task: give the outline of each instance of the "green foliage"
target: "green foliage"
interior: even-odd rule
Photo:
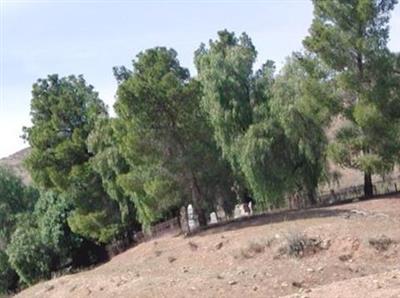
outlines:
[[[45,193],[42,193],[35,207],[35,213],[37,220],[37,224],[41,239],[52,252],[58,258],[59,266],[71,261],[72,256],[76,250],[78,250],[83,240],[82,238],[72,232],[68,224],[68,219],[73,209],[73,205],[63,196],[50,191]]]
[[[2,293],[6,293],[14,289],[16,284],[17,284],[18,278],[17,274],[16,273],[12,268],[8,260],[8,256],[7,255],[4,251],[0,250],[0,296]]]
[[[18,226],[11,238],[10,244],[7,247],[6,252],[9,258],[9,262],[18,274],[23,283],[30,285],[44,278],[48,278],[50,275],[52,256],[51,252],[43,242],[41,238],[40,232],[37,227],[33,218],[28,215],[20,216],[18,222]]]
[[[117,177],[128,172],[129,170],[129,166],[120,151],[120,137],[122,128],[120,119],[111,119],[106,117],[99,119],[88,138],[88,150],[95,155],[91,160],[92,167],[101,177],[103,186],[110,198],[118,204],[121,222],[125,229],[132,229],[136,225],[135,216],[135,208],[134,204],[130,198],[125,192],[123,188],[117,183]]]
[[[222,192],[231,196],[229,181],[231,174],[229,168],[221,158],[214,142],[212,132],[200,107],[201,85],[196,81],[190,79],[188,70],[180,66],[176,53],[173,49],[153,48],[139,54],[133,64],[133,70],[125,74],[120,70],[117,78],[119,82],[115,107],[120,120],[122,133],[118,137],[120,145],[119,149],[130,169],[121,172],[116,181],[124,190],[135,204],[140,222],[145,225],[155,221],[173,209],[178,209],[183,202],[191,201],[199,214],[201,224],[205,224],[205,210],[215,204],[215,193]],[[223,173],[226,180],[216,178]],[[213,180],[224,183],[208,183]]]
[[[238,39],[234,34],[225,30],[218,32],[218,41],[210,41],[208,50],[203,43],[195,54],[195,59],[200,81],[203,87],[203,91],[202,104],[205,111],[207,111],[209,120],[213,128],[216,141],[221,148],[224,156],[237,168],[237,153],[235,150],[239,139],[252,123],[252,100],[251,96],[253,80],[252,79],[253,73],[252,69],[256,56],[256,50],[249,37],[244,32]],[[263,92],[261,90],[255,93],[258,94]],[[257,100],[255,103],[260,104]]]
[[[51,190],[64,195],[75,208],[68,220],[73,231],[84,236],[90,235],[91,239],[101,242],[112,241],[105,236],[110,234],[110,230],[115,230],[115,226],[119,225],[120,221],[117,204],[109,198],[102,185],[101,177],[93,170],[90,159],[92,155],[87,148],[87,137],[93,129],[97,120],[106,115],[106,110],[104,105],[98,97],[92,86],[86,84],[82,76],[77,77],[73,76],[60,78],[56,75],[52,75],[45,79],[39,79],[33,86],[31,106],[32,127],[25,129],[25,137],[33,149],[25,162],[36,185],[42,189]],[[87,232],[85,228],[96,229]]]
[[[15,225],[15,220],[17,215],[24,212],[32,211],[35,203],[38,197],[38,192],[31,187],[23,185],[22,181],[6,168],[0,167],[0,250],[6,245],[13,230]]]
[[[256,52],[248,36],[244,34],[238,39],[232,32],[220,31],[218,41],[211,41],[207,50],[203,44],[197,52],[195,60],[203,90],[202,104],[214,129],[216,142],[239,176],[243,175],[259,205],[266,207],[271,205],[276,206],[283,204],[286,196],[298,192],[303,192],[313,200],[316,187],[324,173],[325,165],[325,151],[326,141],[322,127],[330,122],[331,110],[335,105],[328,86],[329,74],[319,67],[312,57],[299,57],[289,60],[277,78],[274,77],[274,64],[270,61],[264,64],[261,69],[254,73],[252,69],[256,56]],[[327,96],[321,102],[320,96]]]
[[[331,122],[332,117],[339,111],[340,107],[335,90],[335,82],[332,78],[331,73],[325,68],[320,63],[316,58],[310,55],[296,53],[288,60],[276,78],[273,90],[273,97],[270,102],[271,112],[278,120],[284,131],[288,143],[285,150],[289,156],[283,159],[291,164],[288,168],[289,174],[287,180],[291,181],[287,188],[292,189],[309,199],[311,203],[315,203],[315,192],[320,182],[327,179],[326,148],[328,142],[324,130]]]
[[[310,31],[310,35],[304,41],[305,47],[319,57],[324,64],[334,72],[342,102],[343,114],[349,123],[339,130],[335,143],[330,150],[333,158],[338,164],[359,169],[365,172],[365,196],[372,196],[371,174],[382,174],[392,169],[397,157],[397,153],[399,149],[399,116],[397,108],[400,104],[399,91],[399,80],[396,74],[396,57],[387,49],[389,14],[398,0],[389,0],[379,1],[371,0],[337,1],[314,1],[314,18]]]
[[[15,176],[12,172],[5,168],[0,167],[0,293],[5,293],[14,290],[18,284],[18,276],[15,270],[16,268],[10,264],[9,257],[5,252],[7,248],[10,244],[11,238],[14,232],[19,226],[18,218],[26,214],[33,212],[34,205],[38,197],[38,192],[31,187],[25,186],[19,178]]]

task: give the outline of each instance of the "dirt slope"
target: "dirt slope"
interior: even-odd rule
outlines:
[[[208,230],[189,238],[171,235],[141,244],[114,258],[109,262],[92,270],[62,277],[36,285],[20,293],[17,297],[221,297],[279,297],[287,295],[294,297],[400,297],[400,202],[400,197],[391,197],[333,207],[303,211],[281,213],[247,220]],[[314,244],[306,249],[302,257],[289,256],[285,251],[287,240],[303,234]],[[373,247],[369,242],[374,239],[378,239]]]

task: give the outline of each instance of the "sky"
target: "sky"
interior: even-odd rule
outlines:
[[[22,127],[30,125],[30,105],[32,84],[38,79],[56,73],[62,76],[73,74],[83,74],[87,82],[94,86],[100,97],[109,107],[112,115],[112,105],[115,100],[116,82],[112,74],[112,67],[122,65],[131,68],[132,61],[138,53],[148,48],[159,46],[173,47],[177,52],[180,63],[194,75],[193,54],[200,44],[216,38],[217,31],[225,29],[238,33],[245,32],[252,38],[258,52],[256,67],[269,59],[274,60],[279,68],[293,51],[302,50],[302,41],[307,34],[312,20],[312,4],[310,0],[167,0],[163,1],[125,0],[31,0],[27,1],[9,0],[0,0],[0,159],[28,146],[20,137],[22,133]],[[400,8],[398,4],[393,12],[390,25],[391,29],[389,47],[394,51],[400,51]]]

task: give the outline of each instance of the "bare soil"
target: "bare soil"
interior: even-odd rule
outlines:
[[[385,297],[400,297],[400,196],[389,197],[325,208],[286,212],[250,218],[207,230],[190,237],[179,235],[169,235],[143,243],[115,257],[111,261],[92,270],[64,276],[38,284],[18,294],[17,297],[218,297]],[[296,241],[303,238],[311,239],[314,246],[309,249],[300,245],[305,250],[296,256],[289,254],[288,240]],[[378,244],[382,238],[382,245]]]

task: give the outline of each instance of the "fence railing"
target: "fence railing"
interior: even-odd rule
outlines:
[[[350,201],[364,197],[364,185],[362,184],[337,190],[333,190],[322,192],[317,196],[317,200],[320,205],[333,205],[342,202]],[[373,196],[380,195],[391,194],[396,193],[400,191],[400,177],[391,178],[373,182]]]
[[[179,219],[176,217],[160,223],[150,227],[149,232],[148,230],[146,234],[142,231],[135,233],[135,241],[140,242],[159,237],[168,233],[176,232],[180,231]]]

